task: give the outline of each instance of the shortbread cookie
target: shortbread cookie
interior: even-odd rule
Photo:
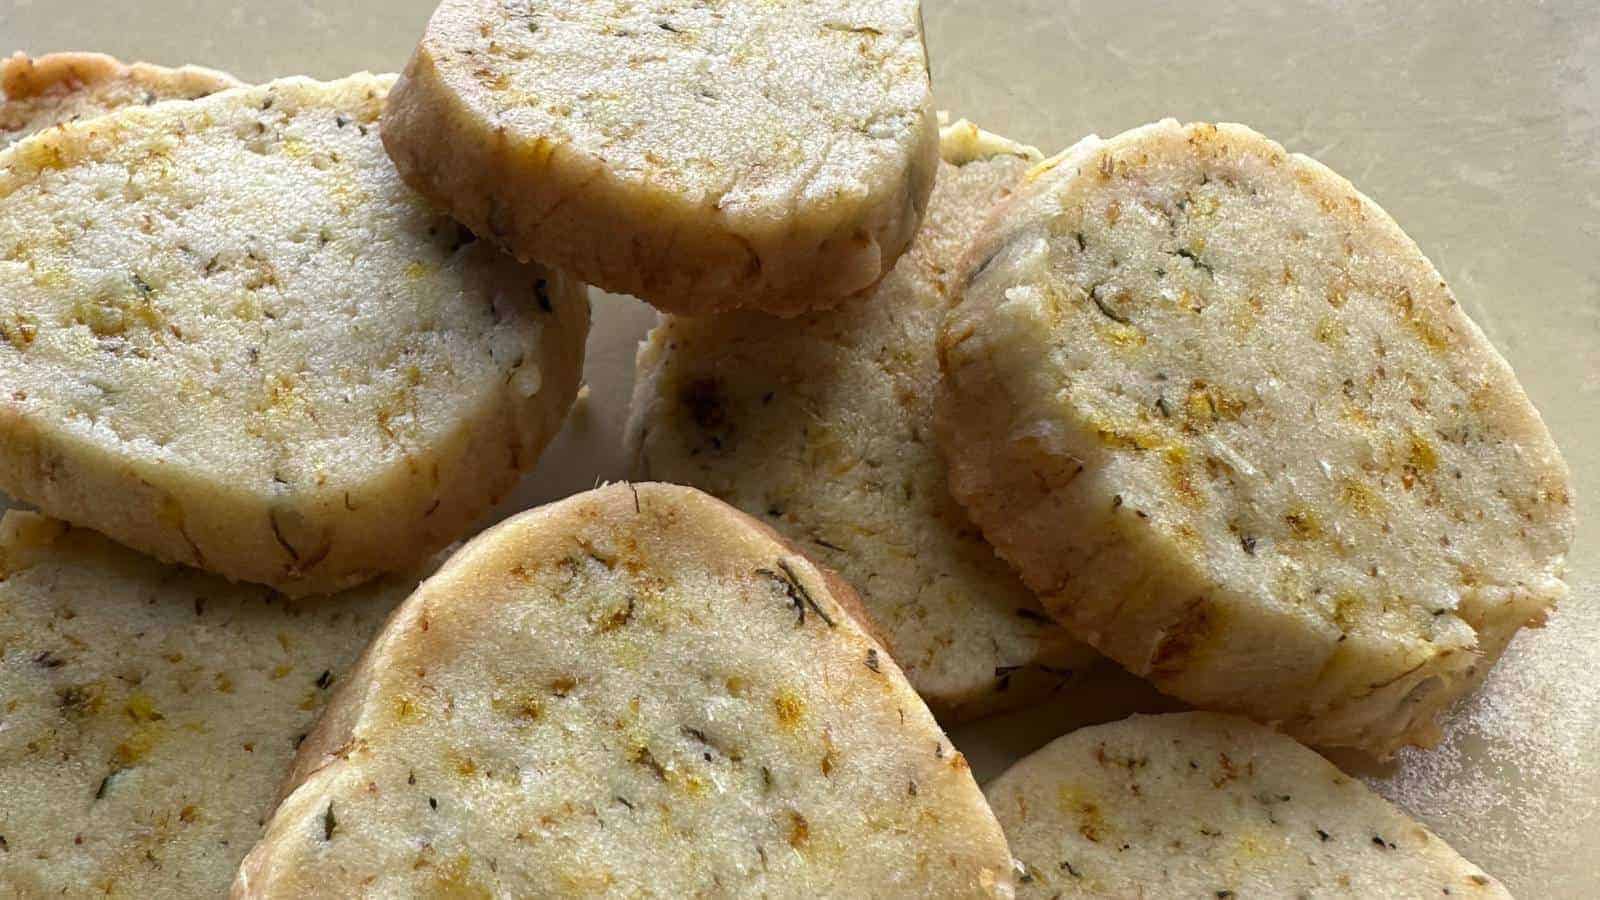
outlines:
[[[362,74],[327,84],[296,78],[195,100],[127,108],[36,134],[0,152],[0,487],[60,518],[93,528],[147,553],[299,594],[336,589],[417,562],[462,534],[534,462],[576,394],[588,319],[584,287],[565,276],[516,262],[434,212],[401,182],[379,145],[376,125],[391,78]]]
[[[13,509],[0,525],[0,896],[222,897],[241,860],[258,836],[301,739],[358,653],[420,576],[388,578],[344,595],[302,605],[256,585],[235,585],[190,569],[165,565],[57,521]]]
[[[149,105],[167,99],[194,99],[242,84],[227,73],[192,65],[170,68],[144,63],[125,64],[105,54],[82,52],[51,53],[34,59],[21,52],[0,61],[0,147],[49,127],[65,122],[97,116],[128,105]]]
[[[1244,719],[1207,713],[1181,713],[1128,719],[1072,732],[1020,761],[988,786],[986,793],[1019,862],[1018,898],[1123,897],[1263,897],[1510,898],[1505,889],[1424,827],[1313,752],[1277,732]]]
[[[868,289],[895,263],[916,230],[937,164],[937,139],[918,4],[913,0],[827,0],[808,4],[593,0],[446,0],[436,10],[395,92],[383,126],[383,140],[408,183],[482,235],[601,287],[642,297],[666,311],[692,314],[746,307],[788,315],[831,305]]]
[[[923,226],[912,246],[874,291],[834,309],[784,322],[756,312],[694,318],[665,316],[638,352],[632,418],[627,432],[636,475],[698,486],[766,521],[832,567],[858,590],[908,679],[946,724],[1009,706],[1023,705],[1059,688],[1095,656],[1055,625],[950,497],[932,433],[932,405],[939,375],[934,346],[965,246],[989,210],[1008,196],[1014,180],[1038,158],[1037,151],[995,137],[963,121],[945,129],[942,163]]]
[[[1471,685],[1521,626],[1538,623],[1566,589],[1561,580],[1573,525],[1566,467],[1538,415],[1505,362],[1459,307],[1432,264],[1388,216],[1338,175],[1238,125],[1180,125],[1169,120],[1103,142],[1091,139],[1038,169],[975,245],[968,285],[940,340],[945,380],[937,422],[954,493],[1055,616],[1098,649],[1186,702],[1278,723],[1308,743],[1358,746],[1383,756],[1402,744],[1432,742],[1437,712]]]
[[[240,869],[236,897],[299,897],[313,894],[391,896],[1010,896],[1010,858],[1001,833],[969,771],[888,655],[857,620],[850,588],[760,524],[697,490],[666,484],[617,484],[521,514],[474,539],[402,605],[343,685],[298,756],[289,793]]]

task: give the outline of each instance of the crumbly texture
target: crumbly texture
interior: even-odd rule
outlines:
[[[1339,176],[1241,126],[1181,125],[1169,120],[1102,142],[1091,138],[1032,172],[1008,212],[992,221],[974,248],[964,299],[947,320],[939,348],[945,376],[936,420],[955,495],[1056,617],[1111,658],[1189,703],[1277,723],[1309,743],[1358,746],[1381,756],[1406,743],[1431,743],[1438,711],[1472,686],[1520,626],[1538,623],[1559,597],[1573,522],[1566,467],[1539,416],[1505,362],[1461,310],[1430,262],[1385,213]]]
[[[1206,713],[1181,713],[1128,719],[1072,732],[1020,761],[985,789],[1018,861],[1018,897],[1271,897],[1510,898],[1505,889],[1424,827],[1313,752],[1273,730],[1240,718]]]
[[[1011,896],[1010,857],[998,827],[967,767],[882,647],[862,628],[849,587],[754,520],[691,488],[645,483],[612,485],[519,515],[473,540],[403,605],[366,653],[300,751],[288,795],[239,871],[235,897],[301,897],[312,893],[383,896]]]
[[[20,51],[0,62],[0,149],[31,134],[62,123],[97,116],[128,105],[150,105],[168,99],[195,99],[242,84],[228,73],[192,65],[170,68],[144,63],[125,64],[105,54],[82,52],[51,53],[33,59]]]
[[[765,521],[842,574],[860,593],[910,682],[946,723],[1034,701],[1061,689],[1096,656],[1053,623],[950,496],[932,432],[933,399],[939,374],[934,347],[963,252],[988,210],[1009,196],[1011,184],[1038,158],[1038,152],[982,132],[964,120],[946,128],[942,162],[926,217],[910,249],[872,293],[831,310],[784,322],[756,312],[693,318],[666,316],[640,347],[627,451],[637,476],[695,485]]]
[[[235,585],[190,569],[163,565],[94,534],[15,509],[0,522],[0,889],[3,896],[219,897],[225,894],[241,860],[256,839],[299,743],[361,649],[421,576],[399,576],[314,604],[299,604],[260,586]]]
[[[408,182],[479,233],[502,241],[522,258],[541,260],[609,290],[636,295],[669,312],[696,314],[744,307],[787,315],[834,305],[873,286],[909,244],[927,199],[937,162],[937,138],[918,4],[913,0],[709,4],[695,0],[446,0],[437,9],[393,96],[383,127],[384,142]]]
[[[391,77],[362,74],[328,84],[297,78],[187,101],[128,108],[36,134],[0,154],[0,481],[10,495],[154,555],[298,594],[333,590],[413,564],[456,538],[530,467],[557,428],[577,389],[588,322],[585,288],[566,276],[516,262],[434,212],[402,183],[380,147],[376,124]]]

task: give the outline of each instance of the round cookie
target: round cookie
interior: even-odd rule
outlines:
[[[516,261],[466,234],[404,186],[380,147],[376,125],[391,78],[364,74],[329,83],[293,78],[196,100],[126,108],[38,133],[0,153],[0,437],[0,488],[52,515],[97,530],[146,553],[298,594],[332,590],[414,564],[457,538],[533,464],[575,396],[588,322],[585,288],[567,277]]]
[[[950,495],[932,432],[932,405],[939,375],[934,346],[964,250],[989,210],[1006,199],[1017,177],[1039,158],[1036,151],[981,131],[964,120],[943,130],[942,161],[926,216],[912,247],[872,292],[833,309],[783,322],[757,312],[704,317],[665,316],[640,348],[627,442],[636,476],[695,485],[767,522],[837,571],[857,589],[913,686],[947,725],[985,713],[1027,704],[1057,690],[1097,656],[1049,620],[1034,597],[992,550]]]
[[[125,64],[105,54],[84,52],[62,52],[31,58],[20,51],[0,62],[0,147],[57,124],[96,116],[127,105],[149,105],[166,99],[193,99],[242,84],[224,72],[191,65],[170,68],[144,63]]]
[[[1006,213],[990,222],[974,249],[964,297],[947,318],[940,346],[943,380],[936,421],[954,493],[1056,618],[1113,659],[1185,701],[1278,724],[1308,743],[1358,746],[1379,755],[1434,739],[1436,713],[1473,684],[1520,626],[1537,624],[1559,596],[1573,522],[1565,463],[1506,363],[1458,306],[1431,263],[1385,213],[1336,174],[1238,125],[1180,125],[1169,120],[1103,142],[1090,138],[1031,173]]]
[[[416,586],[420,571],[378,581],[346,594],[309,603],[290,601],[259,585],[234,585],[196,570],[164,565],[96,535],[32,513],[10,510],[0,522],[0,704],[0,896],[219,897],[225,895],[242,858],[257,837],[298,747],[341,678],[387,615]]]
[[[1424,827],[1313,752],[1277,732],[1244,719],[1207,713],[1177,713],[1132,718],[1069,733],[1020,761],[986,787],[986,794],[1018,859],[1018,898],[1125,897],[1309,897],[1318,896],[1510,898],[1505,889]]]
[[[663,2],[640,4],[615,0],[445,0],[436,10],[395,92],[382,128],[384,141],[407,182],[480,234],[608,290],[634,294],[669,312],[692,314],[748,307],[785,315],[826,307],[871,288],[911,241],[932,183],[938,147],[919,10],[916,0],[830,0],[807,4]]]
[[[285,798],[239,871],[236,897],[298,897],[313,893],[431,896],[1011,896],[1010,854],[971,773],[889,657],[862,626],[850,588],[752,519],[690,487],[615,484],[519,515],[473,539],[402,605],[340,688],[300,753]]]

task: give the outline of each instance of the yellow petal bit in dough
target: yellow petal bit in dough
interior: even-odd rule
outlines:
[[[1092,137],[1030,171],[1008,211],[991,221],[973,249],[964,296],[945,321],[940,350],[944,375],[936,419],[954,493],[1058,620],[1110,657],[1188,703],[1276,723],[1310,744],[1358,746],[1377,755],[1435,740],[1437,712],[1476,683],[1520,627],[1539,624],[1559,597],[1574,521],[1565,462],[1510,368],[1461,309],[1430,262],[1387,214],[1330,170],[1239,125],[1179,124],[1169,120],[1104,141]]]
[[[871,637],[850,587],[754,520],[690,487],[643,483],[611,485],[518,515],[470,541],[395,612],[302,747],[285,798],[239,871],[234,897],[373,896],[530,896],[1011,897],[1010,853],[971,773],[880,644]]]
[[[37,133],[0,152],[0,480],[0,488],[56,517],[91,527],[143,552],[298,594],[329,591],[414,564],[463,534],[535,461],[575,396],[588,324],[586,288],[568,277],[513,260],[433,211],[401,181],[380,146],[376,124],[393,77],[364,74],[326,83],[294,78],[185,101],[126,107]]]
[[[747,307],[787,316],[834,305],[876,284],[910,242],[932,187],[938,142],[918,3],[913,0],[826,0],[804,3],[583,0],[445,0],[436,10],[397,88],[383,126],[384,141],[406,181],[474,230],[505,244],[521,258],[544,261],[600,287],[641,297],[666,311],[691,315]]]

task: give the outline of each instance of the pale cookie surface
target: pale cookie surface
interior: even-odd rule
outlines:
[[[194,570],[160,564],[95,535],[31,513],[10,511],[0,523],[0,782],[0,896],[220,897],[225,894],[241,860],[258,836],[299,743],[361,649],[418,579],[397,576],[315,604],[298,604],[260,586],[234,585]]]
[[[54,53],[32,58],[20,52],[0,62],[0,148],[56,124],[97,116],[128,105],[149,105],[167,99],[193,99],[242,84],[224,72],[191,65],[170,68],[144,63],[126,64],[100,53],[74,52]]]
[[[126,108],[39,133],[0,153],[0,458],[0,488],[60,518],[93,528],[139,550],[296,594],[332,590],[414,563],[455,539],[530,466],[557,428],[576,391],[589,315],[583,286],[475,242],[403,185],[381,149],[375,127],[391,77],[359,75],[327,84],[295,78],[189,101]]]
[[[942,392],[936,420],[956,495],[1054,615],[1107,655],[1189,703],[1274,721],[1310,743],[1358,746],[1381,756],[1406,743],[1430,743],[1437,711],[1472,685],[1520,626],[1537,623],[1566,590],[1560,579],[1573,528],[1566,467],[1542,422],[1507,365],[1458,306],[1431,263],[1384,212],[1331,171],[1240,126],[1181,125],[1167,120],[1103,142],[1091,138],[1030,174],[1007,213],[993,221],[974,247],[969,285],[941,336]]]
[[[1430,831],[1313,752],[1277,732],[1243,719],[1206,712],[1135,717],[1070,733],[1025,758],[987,786],[986,793],[1019,863],[1018,898],[1108,897],[1264,897],[1509,898],[1504,888]]]
[[[885,651],[862,628],[849,587],[749,517],[691,488],[646,483],[613,485],[519,515],[474,539],[407,601],[374,642],[299,752],[289,794],[240,869],[236,897],[301,897],[313,892],[383,896],[1011,896],[1010,859],[1002,835],[967,768]]]
[[[1095,655],[1056,626],[951,498],[932,432],[932,406],[939,373],[934,347],[962,254],[986,214],[1004,198],[1038,152],[994,137],[963,121],[946,128],[938,177],[922,227],[910,249],[872,293],[831,310],[784,322],[756,312],[694,318],[666,316],[640,348],[628,442],[635,475],[699,486],[777,528],[837,571],[858,590],[909,680],[945,723],[1027,703],[1059,689]]]
[[[394,95],[383,129],[384,141],[408,182],[480,234],[501,240],[523,258],[541,260],[609,290],[634,294],[668,311],[688,314],[749,307],[787,315],[830,305],[867,289],[891,266],[913,237],[935,171],[937,141],[918,4],[912,0],[826,0],[810,3],[583,0],[446,0],[437,9]]]

